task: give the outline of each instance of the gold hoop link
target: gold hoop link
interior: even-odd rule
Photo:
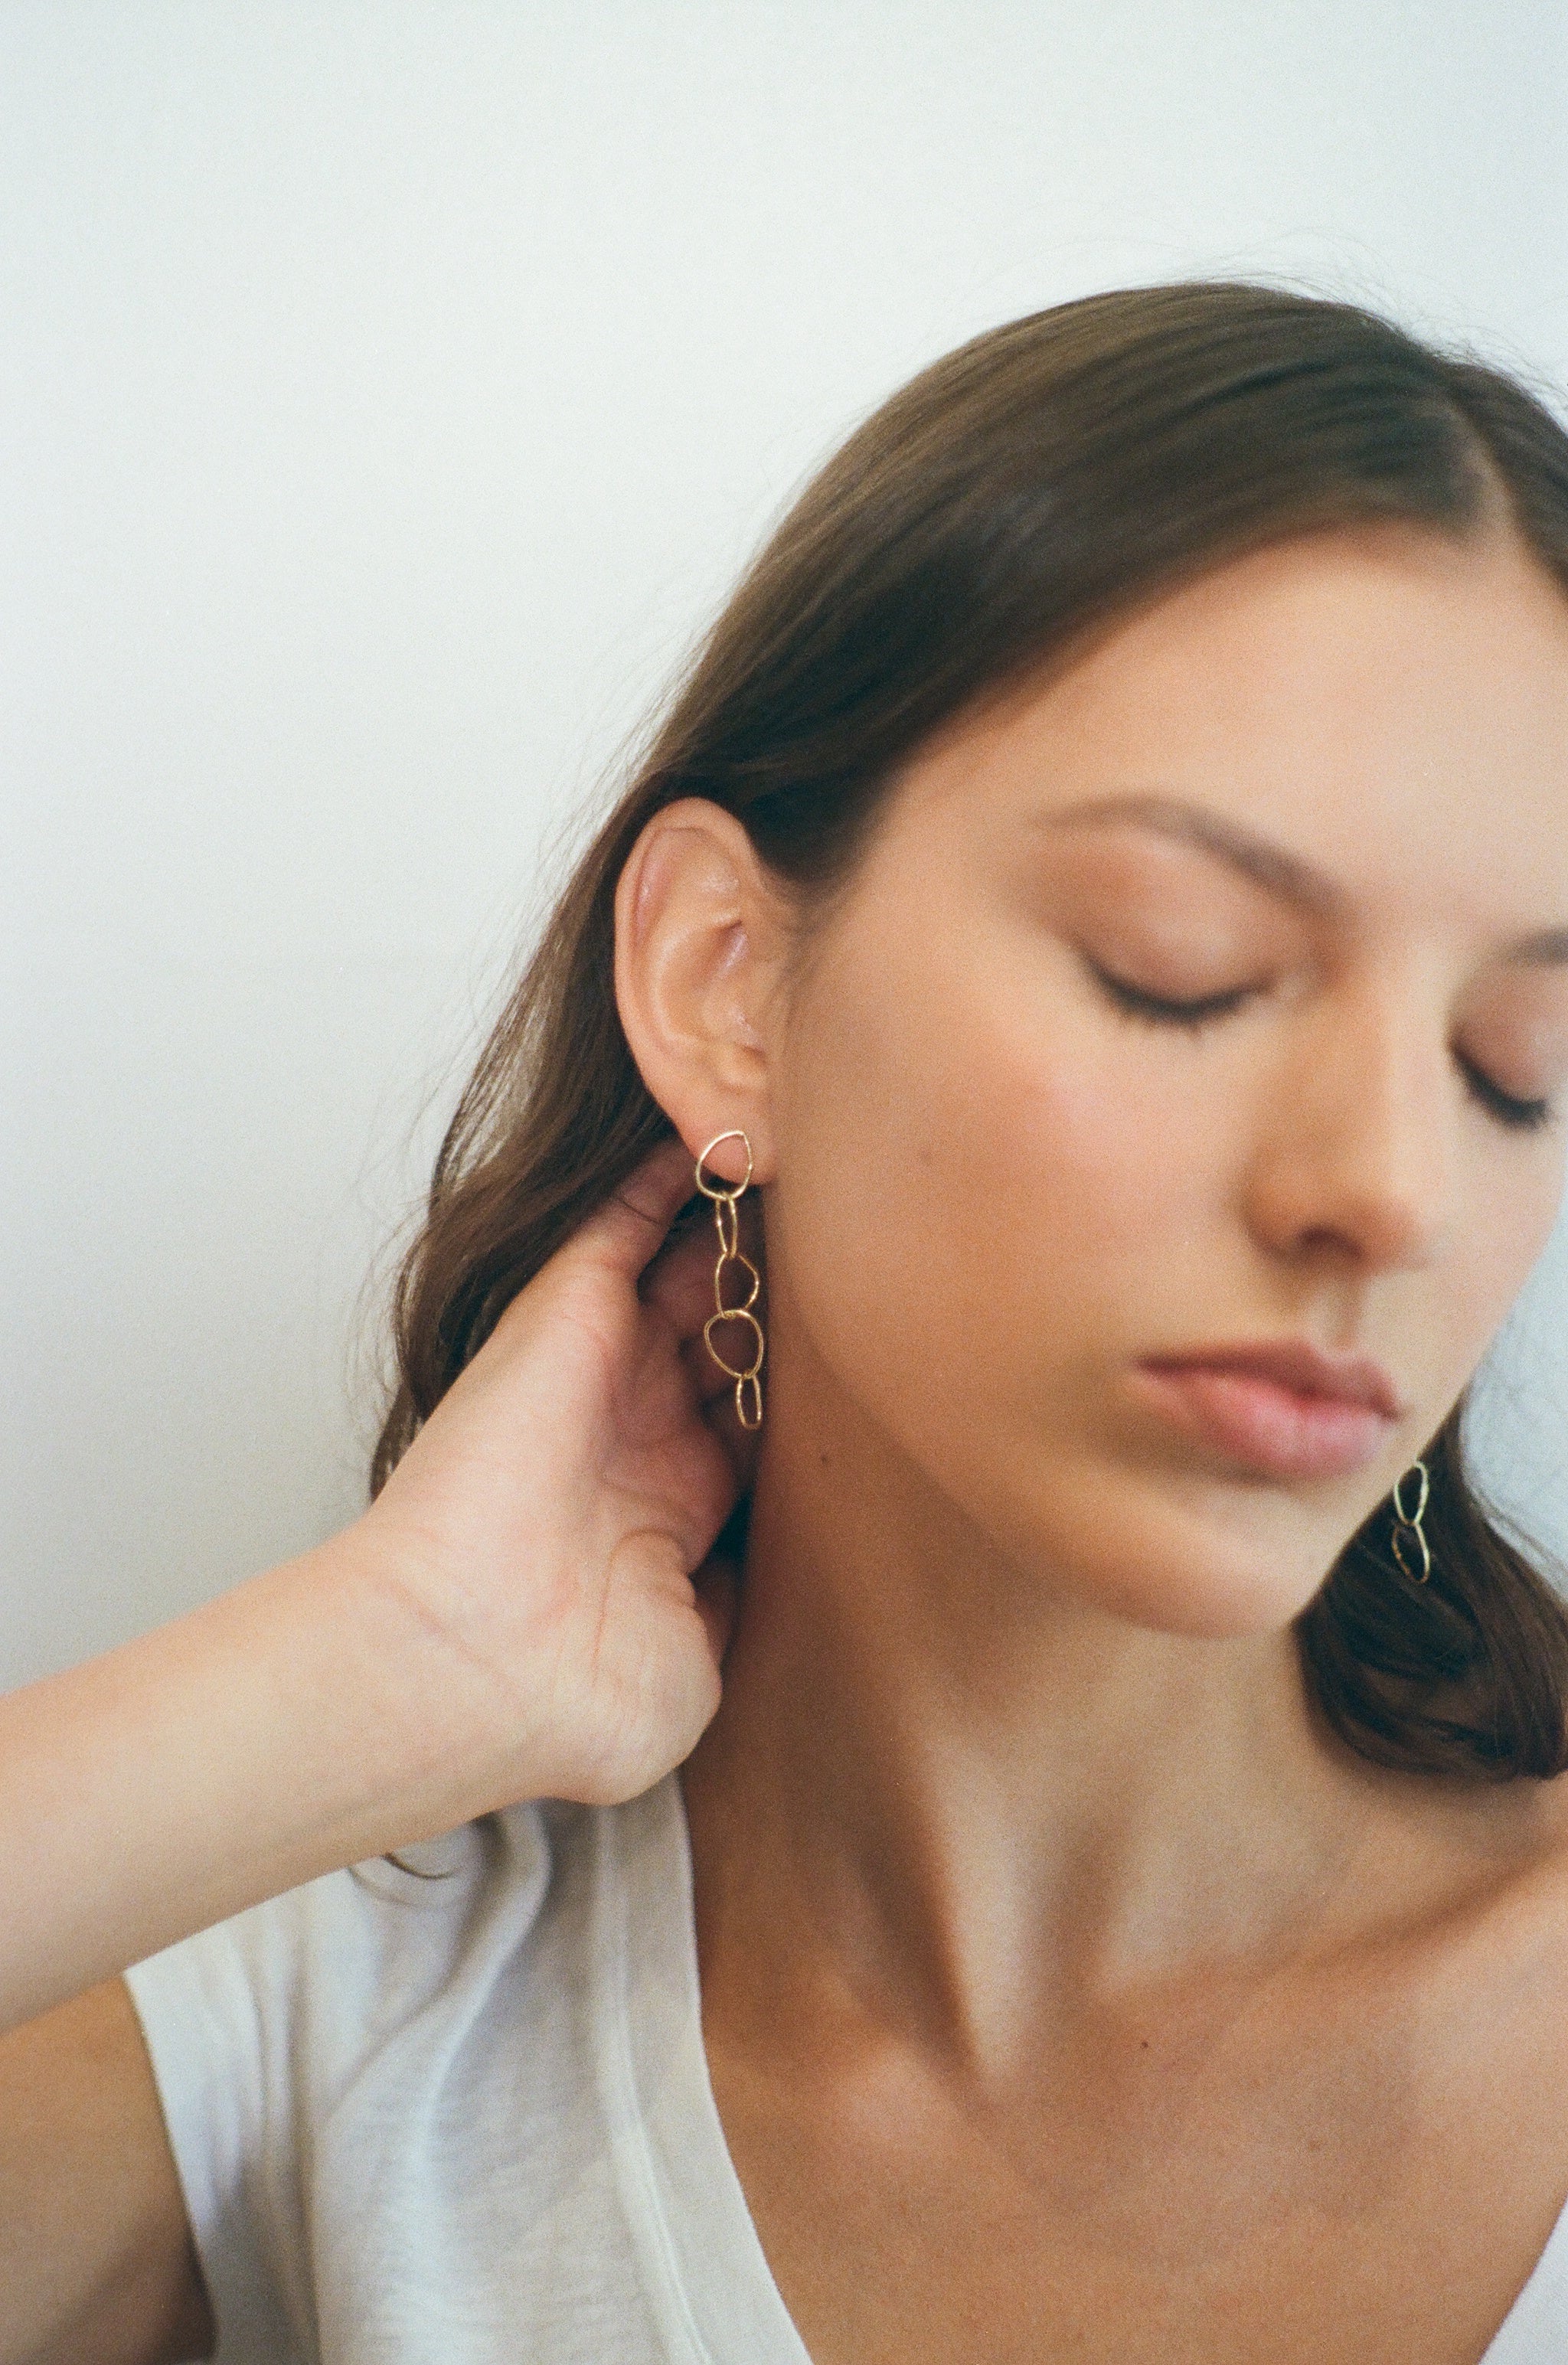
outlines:
[[[1430,1498],[1429,1474],[1424,1461],[1417,1459],[1396,1481],[1391,1496],[1394,1517],[1391,1536],[1391,1551],[1399,1569],[1410,1583],[1423,1585],[1429,1580],[1433,1564],[1430,1548],[1422,1523]],[[1417,1479],[1419,1492],[1413,1512],[1405,1510],[1404,1492],[1407,1479]]]
[[[704,1325],[704,1340],[710,1353],[728,1376],[738,1384],[756,1379],[760,1373],[766,1348],[759,1321],[748,1309],[734,1308],[721,1311],[709,1317]],[[742,1322],[749,1328],[756,1343],[755,1354],[748,1365],[739,1368],[727,1362],[712,1343],[711,1333],[717,1325],[727,1322]]]
[[[720,1256],[715,1265],[714,1281],[715,1314],[719,1316],[747,1313],[756,1304],[760,1292],[761,1277],[756,1268],[747,1257],[737,1252]],[[723,1277],[726,1268],[732,1266],[742,1267],[750,1277],[749,1293],[735,1305],[726,1305],[723,1295]]]
[[[753,1157],[748,1137],[738,1128],[713,1137],[696,1160],[696,1187],[712,1202],[719,1252],[714,1270],[714,1312],[703,1324],[703,1341],[710,1357],[734,1384],[735,1410],[741,1427],[751,1430],[760,1427],[762,1417],[761,1371],[767,1346],[759,1319],[752,1311],[761,1292],[761,1274],[753,1261],[739,1250],[738,1200],[752,1181]],[[704,1165],[713,1150],[727,1138],[740,1138],[745,1148],[745,1171],[736,1183],[704,1179]],[[728,1362],[713,1343],[713,1333],[718,1325],[728,1322],[746,1324],[755,1340],[755,1351],[745,1368]],[[749,1288],[740,1304],[725,1304],[725,1267],[740,1267],[749,1278]]]
[[[734,1200],[750,1185],[753,1169],[752,1152],[747,1136],[741,1129],[732,1129],[713,1138],[700,1154],[696,1162],[696,1186],[703,1194],[715,1201]],[[745,1173],[737,1182],[730,1183],[721,1179],[716,1186],[704,1180],[702,1170],[713,1149],[729,1138],[741,1138],[745,1151]]]
[[[1418,1460],[1397,1479],[1393,1490],[1392,1500],[1396,1521],[1402,1527],[1419,1527],[1429,1502],[1429,1476],[1424,1462]],[[1406,1512],[1402,1497],[1406,1482],[1414,1474],[1418,1480],[1419,1493],[1415,1510]]]
[[[1432,1563],[1429,1546],[1422,1528],[1412,1523],[1405,1526],[1395,1526],[1392,1531],[1391,1547],[1395,1561],[1407,1580],[1416,1584],[1426,1584],[1430,1577]],[[1412,1565],[1406,1555],[1403,1539],[1407,1536],[1414,1539],[1415,1547],[1419,1556],[1419,1565]]]

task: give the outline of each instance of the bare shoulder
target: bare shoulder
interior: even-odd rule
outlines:
[[[1341,1893],[1345,1919],[1330,1916],[1334,1935],[1364,1945],[1372,1975],[1438,1985],[1506,1982],[1522,1973],[1568,1972],[1568,1775],[1467,1784],[1362,1766],[1355,1769],[1361,1833],[1353,1872]]]
[[[125,1982],[116,1978],[0,2036],[0,2289],[6,2293],[0,2365],[25,2358],[32,2364],[175,2365],[211,2355],[213,2329],[148,2055]]]
[[[1440,1916],[1477,1969],[1487,1966],[1504,1982],[1521,1974],[1568,1976],[1568,1774],[1544,1779],[1524,1777],[1451,1798],[1440,1819],[1446,1911]],[[1564,2036],[1568,2041],[1568,2014],[1563,2014]]]
[[[1567,1772],[1547,1779],[1524,1781],[1508,1787],[1521,1794],[1514,1805],[1519,1855],[1509,1889],[1525,1911],[1532,1909],[1546,1922],[1560,1924],[1568,1935],[1568,1776]]]

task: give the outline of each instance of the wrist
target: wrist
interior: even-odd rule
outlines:
[[[460,1590],[401,1521],[382,1519],[374,1509],[294,1564],[297,1581],[316,1596],[337,1637],[328,1655],[355,1708],[361,1789],[345,1806],[377,1830],[372,1854],[403,1846],[523,1799],[554,1794],[541,1685],[532,1700],[515,1676],[504,1676],[466,1630]]]

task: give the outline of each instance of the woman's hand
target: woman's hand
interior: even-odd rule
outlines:
[[[342,1541],[409,1607],[430,1639],[427,1707],[447,1700],[447,1745],[469,1762],[486,1807],[536,1794],[605,1803],[636,1795],[687,1756],[716,1708],[733,1595],[731,1574],[707,1556],[748,1474],[750,1440],[734,1418],[731,1384],[703,1348],[700,1326],[712,1306],[712,1227],[666,1243],[671,1222],[693,1189],[691,1158],[675,1140],[662,1145],[526,1285],[415,1440],[369,1512]]]
[[[711,1294],[711,1236],[665,1237],[691,1184],[684,1150],[665,1144],[524,1289],[415,1440],[372,1509],[337,1538],[115,1651],[0,1698],[0,2027],[39,2012],[192,1932],[325,1871],[429,1837],[482,1812],[535,1796],[617,1800],[649,1787],[689,1752],[716,1707],[731,1587],[711,1548],[746,1477],[749,1446],[700,1335]]]

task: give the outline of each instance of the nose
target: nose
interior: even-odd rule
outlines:
[[[1361,987],[1325,994],[1301,1019],[1248,1180],[1249,1217],[1256,1233],[1273,1252],[1295,1260],[1326,1255],[1368,1272],[1425,1267],[1440,1257],[1450,1220],[1457,1096],[1446,1026],[1433,997],[1408,984],[1368,980]]]

